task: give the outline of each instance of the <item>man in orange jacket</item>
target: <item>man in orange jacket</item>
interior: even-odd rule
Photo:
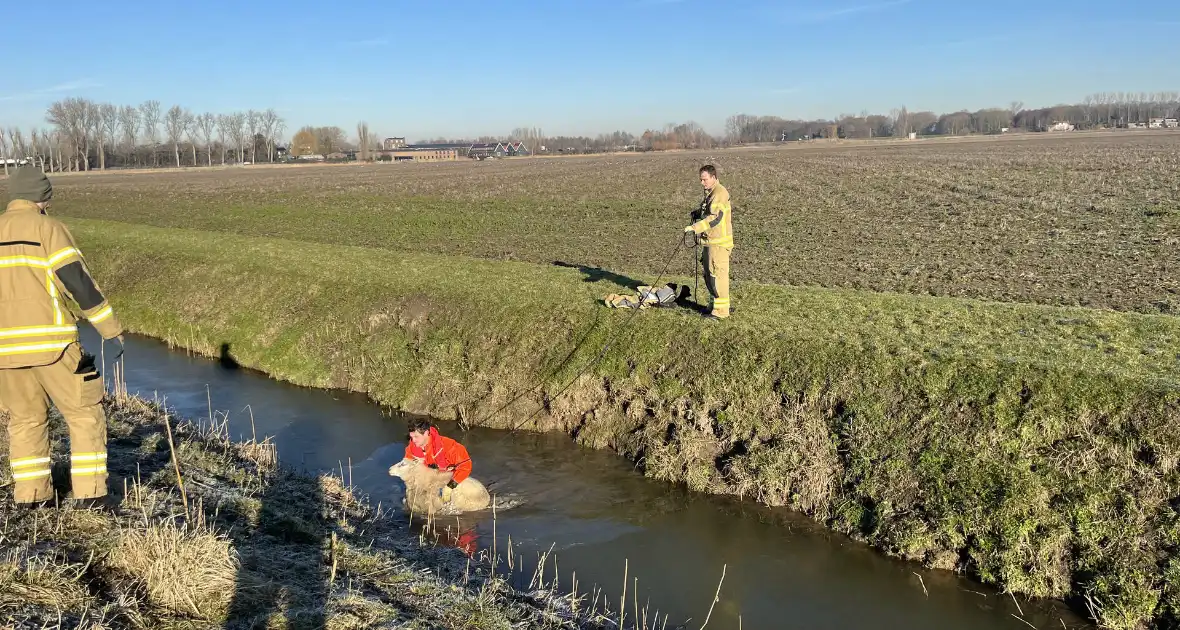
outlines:
[[[412,458],[432,468],[451,472],[452,478],[442,490],[442,501],[449,501],[453,490],[460,483],[470,476],[473,467],[468,452],[464,446],[453,439],[440,435],[437,429],[424,419],[418,419],[410,422],[409,439],[405,453],[405,458]]]

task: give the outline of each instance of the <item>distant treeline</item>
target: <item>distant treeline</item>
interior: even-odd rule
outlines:
[[[543,146],[547,152],[590,152],[625,149],[642,150],[662,150],[688,148],[708,148],[741,144],[794,141],[821,138],[907,137],[911,132],[921,136],[941,135],[991,134],[1019,130],[1034,132],[1047,131],[1058,123],[1068,123],[1077,129],[1118,128],[1149,124],[1153,118],[1175,118],[1180,110],[1180,92],[1138,93],[1105,92],[1089,95],[1079,104],[1027,109],[1022,102],[1014,101],[1005,108],[987,108],[972,112],[965,110],[940,114],[929,111],[910,111],[904,106],[884,114],[842,114],[832,119],[799,120],[770,115],[765,116],[741,114],[728,117],[723,136],[708,135],[696,122],[666,125],[661,129],[649,129],[637,137],[624,131],[595,136],[533,138],[533,144]],[[513,138],[527,139],[537,131],[521,128]]]
[[[46,112],[47,127],[24,130],[0,123],[0,155],[6,172],[11,163],[30,161],[48,171],[104,169],[111,167],[172,167],[275,160],[286,123],[274,109],[239,111],[224,114],[196,113],[176,104],[164,111],[159,101],[149,100],[137,106],[95,102],[85,98],[71,97],[52,103]]]
[[[1106,92],[1087,96],[1081,104],[1060,105],[1027,110],[1022,102],[1014,101],[1006,108],[989,108],[971,112],[965,110],[940,114],[928,111],[912,112],[903,107],[884,114],[843,114],[832,120],[789,120],[774,116],[735,115],[727,120],[725,140],[732,143],[748,143],[782,141],[832,137],[832,132],[843,138],[904,137],[912,133],[920,135],[955,135],[1000,133],[1005,129],[1039,132],[1048,130],[1057,123],[1067,123],[1078,129],[1101,128],[1124,128],[1138,124],[1148,125],[1152,119],[1175,117],[1180,109],[1180,92],[1142,93],[1138,94]]]
[[[830,138],[861,138],[1002,133],[1006,130],[1046,131],[1061,123],[1080,129],[1150,126],[1153,119],[1176,118],[1180,112],[1180,91],[1149,93],[1106,92],[1088,95],[1082,102],[1028,110],[1021,101],[1013,101],[1006,107],[944,113],[910,111],[904,106],[884,114],[842,114],[832,119],[799,120],[770,115],[737,114],[727,118],[724,135],[710,135],[696,122],[673,123],[635,135],[624,130],[590,136],[547,136],[537,127],[518,127],[510,135],[473,138],[429,138],[419,142],[523,142],[532,154],[579,153],[626,150],[651,151]],[[11,164],[31,161],[50,171],[116,167],[193,166],[275,160],[283,154],[285,122],[273,109],[222,114],[194,113],[176,104],[164,111],[159,101],[149,100],[137,106],[99,103],[74,96],[51,104],[45,113],[48,126],[26,130],[0,123],[0,159],[6,172]],[[355,143],[338,127],[303,127],[299,136],[308,150],[356,152],[361,159],[369,158],[383,139],[361,122]]]

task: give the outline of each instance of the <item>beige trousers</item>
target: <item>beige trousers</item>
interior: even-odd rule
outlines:
[[[730,251],[722,247],[704,247],[701,259],[706,285],[712,297],[712,309],[711,314],[721,319],[730,316],[729,274],[730,262]]]
[[[83,355],[79,342],[68,346],[59,360],[49,365],[35,367],[0,369],[0,405],[9,411],[8,431],[10,446],[10,462],[15,491],[15,499],[19,504],[53,499],[47,412],[51,400],[67,422],[70,437],[72,494],[74,498],[90,498],[104,496],[107,492],[106,420],[101,404],[105,392],[103,379],[92,357]]]

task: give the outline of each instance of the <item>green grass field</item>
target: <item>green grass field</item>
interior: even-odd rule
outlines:
[[[455,254],[541,263],[570,262],[631,274],[654,276],[700,198],[695,171],[702,161],[716,161],[736,203],[734,281],[865,289],[1059,305],[1079,305],[1154,313],[1180,310],[1180,269],[1174,258],[1180,243],[1180,187],[1174,174],[1180,165],[1180,133],[1025,141],[945,143],[819,150],[761,150],[478,163],[209,171],[204,173],[60,178],[62,199],[58,212],[74,216],[429,253]],[[686,258],[678,270],[692,269]]]
[[[1049,140],[636,156],[489,163],[236,170],[150,175],[61,176],[54,211],[69,223],[121,316],[132,329],[213,355],[226,342],[238,361],[296,383],[363,390],[384,404],[490,426],[567,431],[583,444],[614,449],[635,460],[648,475],[708,492],[735,493],[798,509],[886,551],[1032,595],[1088,601],[1103,626],[1126,629],[1180,623],[1180,532],[1174,498],[1180,495],[1180,320],[1176,316],[1180,190],[1175,179],[1180,133]],[[719,164],[736,201],[735,318],[716,325],[683,310],[643,312],[623,331],[628,313],[604,309],[596,300],[629,284],[653,281],[697,198],[695,167],[706,160]],[[692,261],[681,254],[672,280],[688,281]],[[614,339],[601,364],[591,363],[606,340]]]

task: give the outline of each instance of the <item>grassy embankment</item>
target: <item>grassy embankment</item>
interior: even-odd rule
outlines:
[[[1016,591],[1054,597],[1090,592],[1109,626],[1132,627],[1146,619],[1171,616],[1178,599],[1168,580],[1180,567],[1169,549],[1176,531],[1169,499],[1177,495],[1175,430],[1180,323],[1175,318],[937,298],[745,285],[741,318],[714,327],[680,312],[647,312],[616,340],[602,362],[549,408],[536,426],[572,432],[583,444],[613,448],[640,461],[647,474],[710,492],[738,492],[769,503],[795,506],[893,553],[967,571]],[[86,221],[71,222],[130,328],[214,355],[225,342],[238,361],[299,384],[365,390],[381,402],[414,411],[505,427],[534,412],[539,397],[526,396],[500,415],[488,415],[554,369],[583,336],[588,338],[575,357],[544,382],[552,393],[584,366],[626,315],[593,306],[601,287],[579,283],[580,272],[534,265],[408,254]]]
[[[568,393],[549,398],[586,365],[627,315],[594,304],[627,277],[538,263],[559,259],[652,278],[665,252],[646,236],[677,231],[692,194],[661,195],[659,184],[693,169],[700,156],[575,162],[517,165],[439,165],[434,168],[266,175],[86,178],[61,187],[59,205],[131,329],[213,354],[226,342],[239,362],[300,384],[358,389],[391,406],[498,427],[512,426],[545,402],[546,412],[525,427],[568,431],[584,444],[615,449],[639,462],[646,474],[708,492],[731,492],[798,509],[893,554],[964,572],[1019,593],[1085,600],[1108,628],[1131,628],[1180,622],[1180,565],[1175,497],[1179,496],[1180,320],[1171,315],[1177,274],[1165,255],[1177,237],[1177,191],[1153,172],[1176,161],[1173,145],[1153,141],[1141,146],[1068,145],[949,147],[946,153],[823,153],[782,163],[751,153],[726,158],[747,195],[735,319],[715,326],[680,312],[645,312]],[[909,292],[780,286],[813,270],[822,284]],[[1029,304],[928,296],[918,292],[1037,302]],[[545,389],[492,413],[539,381]],[[1124,311],[1060,307],[1054,304],[1102,305]]]
[[[105,511],[77,510],[65,505],[37,510],[15,510],[9,492],[0,502],[0,624],[7,628],[240,628],[496,628],[604,628],[612,625],[585,602],[554,596],[544,586],[517,591],[491,572],[481,556],[469,562],[457,549],[434,545],[426,531],[415,534],[405,520],[377,512],[337,477],[301,475],[277,466],[272,444],[231,442],[224,434],[172,419],[171,428],[176,460],[174,465],[163,411],[152,403],[121,395],[107,401],[110,453],[108,467],[115,479],[127,482],[113,495],[118,507]],[[55,454],[55,483],[62,492],[68,484],[68,452],[60,447]],[[9,485],[7,432],[0,432],[0,488]],[[59,446],[65,443],[65,424],[55,415],[50,428]],[[176,466],[182,471],[183,491],[177,481]]]

